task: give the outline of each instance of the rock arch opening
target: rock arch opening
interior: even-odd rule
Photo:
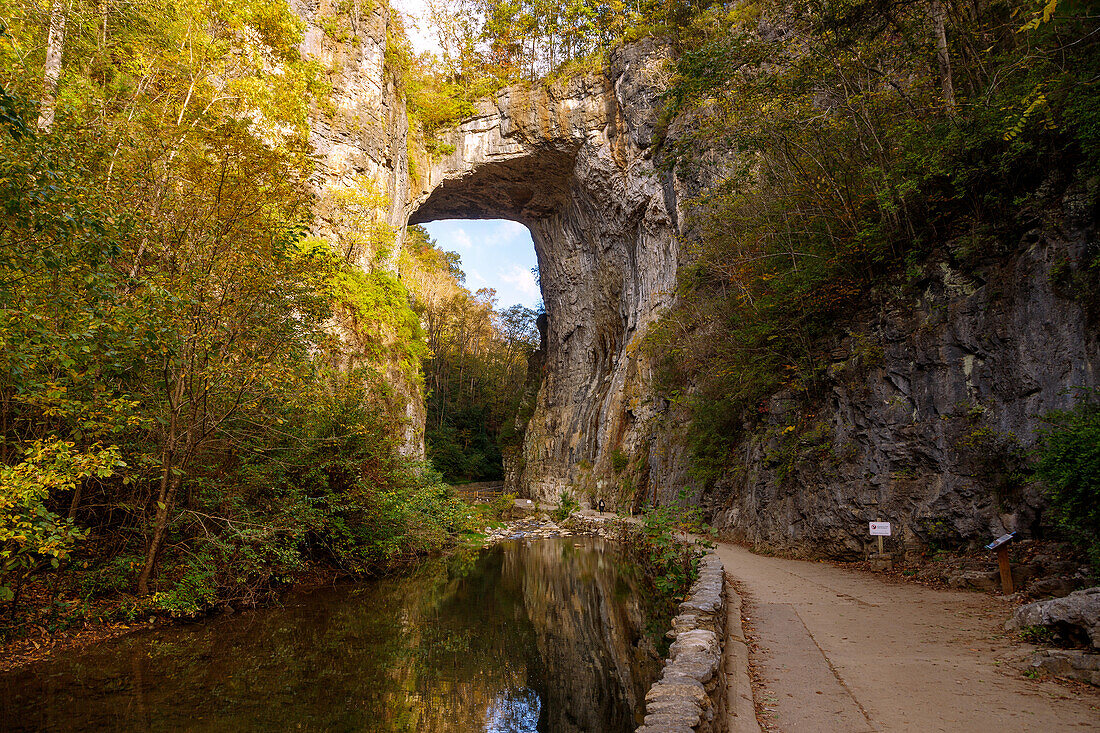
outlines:
[[[651,362],[641,342],[649,324],[668,306],[674,289],[677,258],[677,183],[654,165],[652,143],[658,87],[647,83],[648,71],[661,65],[664,55],[655,47],[637,46],[631,57],[614,59],[609,74],[570,80],[557,87],[513,87],[482,103],[476,115],[439,135],[443,148],[454,151],[431,163],[407,212],[410,225],[445,219],[511,218],[531,229],[547,317],[545,361],[534,407],[520,446],[506,461],[509,490],[552,501],[565,489],[587,504],[603,497],[610,506],[623,508],[659,498],[649,476],[661,476],[672,488],[684,485],[678,452],[663,440],[657,418],[661,403],[649,394]]]
[[[417,303],[429,350],[423,363],[425,422],[423,427],[426,455],[449,483],[496,483],[503,479],[503,450],[515,445],[523,433],[516,416],[527,415],[534,401],[531,370],[544,350],[539,328],[541,302],[533,243],[528,228],[511,220],[446,219],[423,223],[405,234],[417,255],[410,258],[411,276],[418,279]]]

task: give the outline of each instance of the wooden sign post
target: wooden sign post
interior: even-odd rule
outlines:
[[[1011,595],[1014,591],[1014,586],[1011,571],[1008,549],[1008,544],[1014,537],[1015,533],[1013,532],[1000,536],[987,546],[986,544],[986,549],[992,550],[996,550],[998,564],[1002,585],[1002,590],[1005,595]]]
[[[877,538],[877,543],[878,553],[872,563],[872,570],[885,570],[892,569],[892,558],[887,559],[884,554],[883,541],[883,537],[888,536],[892,536],[892,527],[890,522],[875,521],[869,523],[869,534]]]
[[[878,553],[883,555],[883,536],[892,536],[892,528],[890,522],[884,522],[878,521],[869,523],[869,527],[870,535],[877,537],[878,545]]]

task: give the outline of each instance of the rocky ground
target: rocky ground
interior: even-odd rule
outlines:
[[[587,510],[579,511],[561,522],[555,522],[547,512],[533,510],[531,503],[524,500],[517,500],[513,513],[516,517],[505,523],[504,526],[489,528],[483,540],[483,545],[487,546],[504,540],[541,539],[574,536],[597,536],[613,539],[618,538],[621,531],[620,526],[616,521],[618,515]]]
[[[1005,624],[1005,630],[1045,647],[1058,647],[1041,649],[1028,659],[1025,674],[1036,677],[1045,675],[1076,680],[1100,687],[1100,586],[1076,591],[1065,596],[1033,602],[1019,607]]]
[[[559,538],[573,535],[572,531],[554,522],[547,513],[540,514],[509,521],[504,526],[488,529],[483,541],[484,546],[507,540]]]

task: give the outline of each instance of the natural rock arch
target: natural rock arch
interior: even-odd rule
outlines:
[[[676,178],[655,169],[651,144],[657,96],[667,88],[665,52],[648,38],[614,52],[606,73],[542,87],[508,89],[442,138],[456,149],[442,160],[411,159],[408,118],[399,76],[384,63],[392,16],[385,4],[374,4],[356,25],[354,42],[332,38],[320,25],[327,12],[316,0],[291,0],[306,24],[301,51],[331,71],[329,104],[311,119],[310,136],[318,164],[313,180],[319,194],[372,181],[391,203],[381,215],[389,226],[448,217],[497,216],[519,220],[532,228],[550,317],[545,375],[523,450],[510,464],[513,486],[550,499],[565,487],[650,501],[671,499],[687,481],[684,443],[690,416],[682,405],[667,408],[648,391],[650,364],[638,343],[648,324],[673,300],[678,237],[684,234],[680,203],[717,180],[730,162],[720,140],[693,151],[696,166],[677,166]],[[836,457],[792,476],[773,465],[774,438],[739,440],[715,484],[695,497],[713,523],[746,539],[796,551],[858,556],[863,548],[867,519],[897,518],[905,547],[921,549],[928,521],[971,540],[1029,523],[1043,503],[1034,492],[1024,496],[1022,513],[1003,515],[1001,504],[976,487],[973,468],[957,446],[961,402],[987,406],[989,427],[1007,435],[1033,435],[1036,414],[1073,405],[1072,388],[1097,385],[1098,343],[1086,310],[1054,292],[1050,271],[1063,257],[1078,258],[1096,237],[1084,213],[1067,193],[1064,223],[1032,231],[992,272],[988,287],[958,288],[957,274],[942,262],[913,306],[876,311],[869,301],[827,354],[830,392],[815,418],[829,430]],[[401,442],[408,455],[423,456],[424,405],[419,385],[397,367],[385,376],[406,406]],[[802,420],[799,403],[783,390],[769,397],[749,434],[773,436]],[[667,137],[672,147],[694,123],[691,113],[668,122]],[[884,346],[877,364],[863,364],[864,336]],[[318,206],[313,231],[322,236],[339,226]],[[382,266],[397,271],[401,249],[394,247]],[[896,467],[919,470],[917,479],[895,473]]]
[[[544,375],[520,455],[513,456],[508,467],[510,487],[543,499],[556,499],[563,489],[572,489],[582,499],[595,494],[626,504],[652,495],[648,476],[659,476],[669,485],[682,479],[680,452],[670,456],[667,441],[655,441],[652,423],[658,409],[647,388],[650,366],[639,343],[647,327],[669,304],[675,279],[677,256],[677,189],[672,177],[657,170],[650,156],[665,51],[656,43],[640,43],[615,54],[606,75],[577,78],[546,87],[510,87],[480,106],[477,114],[439,137],[455,151],[432,164],[421,179],[422,194],[412,197],[407,210],[409,224],[449,218],[506,218],[523,223],[532,231],[548,319]],[[632,460],[633,485],[623,488],[617,480],[623,456]],[[619,471],[612,466],[612,454],[619,455]]]

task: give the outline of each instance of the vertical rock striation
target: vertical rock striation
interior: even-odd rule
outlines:
[[[355,253],[357,264],[365,269],[378,267],[395,275],[406,217],[405,205],[415,184],[410,175],[408,115],[405,102],[393,73],[385,66],[387,35],[394,32],[390,11],[385,3],[355,3],[351,12],[343,12],[323,0],[289,0],[292,7],[306,25],[300,52],[319,63],[332,90],[324,104],[314,110],[310,120],[310,141],[318,163],[312,181],[317,197],[313,230],[316,235],[334,237],[349,225],[338,217],[336,200],[342,190],[361,191],[377,199],[376,223],[394,232],[397,240],[382,252],[375,249]],[[401,367],[399,357],[386,364],[385,377],[393,389],[398,406],[403,405],[403,452],[413,457],[424,458],[423,428],[426,415],[421,387]],[[331,326],[349,346],[346,366],[355,365],[359,339],[348,324],[337,321]]]
[[[658,96],[663,89],[667,55],[663,46],[647,40],[616,52],[605,75],[576,78],[542,87],[512,87],[482,104],[477,115],[442,136],[456,150],[431,168],[423,195],[410,203],[411,223],[441,218],[507,218],[522,222],[533,232],[547,317],[545,364],[534,413],[527,426],[524,442],[509,471],[511,488],[541,499],[556,499],[563,489],[579,493],[582,501],[597,494],[624,503],[633,499],[635,487],[623,489],[613,462],[647,460],[654,405],[647,388],[650,367],[639,346],[647,326],[670,304],[678,258],[676,231],[677,184],[655,168],[651,155]]]

